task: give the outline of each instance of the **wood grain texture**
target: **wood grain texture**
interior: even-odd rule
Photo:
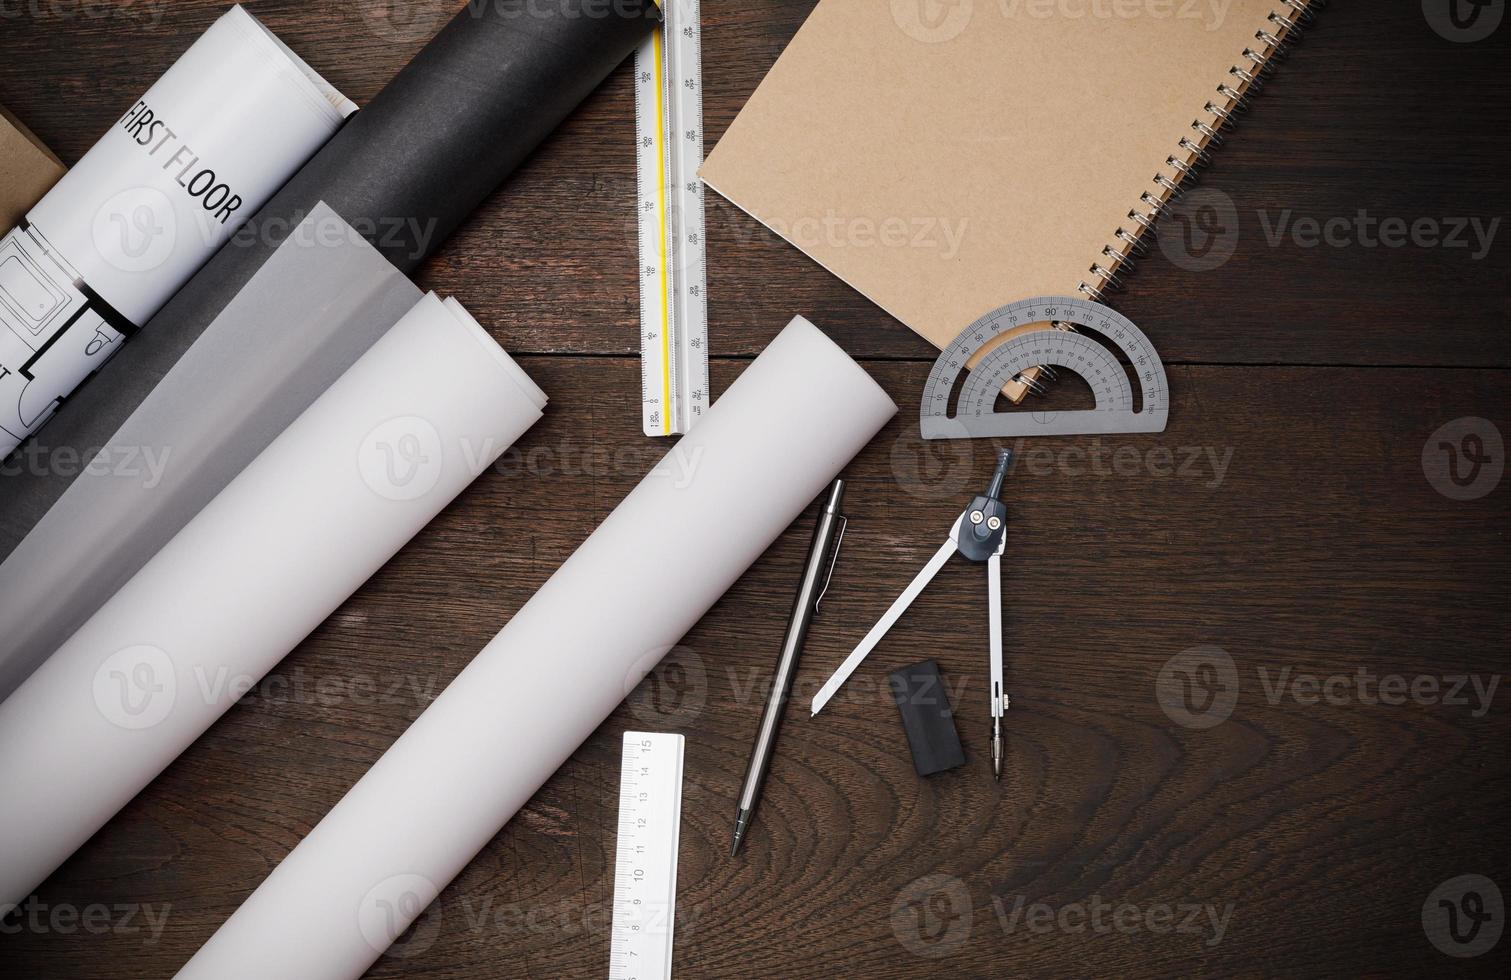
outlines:
[[[1221,152],[1205,183],[1233,199],[1242,232],[1234,258],[1214,272],[1187,272],[1155,250],[1115,303],[1149,331],[1171,362],[1172,424],[1164,435],[1024,443],[1010,486],[1012,563],[1005,584],[1009,768],[998,787],[987,766],[985,574],[952,563],[822,717],[792,706],[756,823],[739,860],[727,857],[734,802],[815,511],[796,523],[451,886],[374,978],[594,977],[606,973],[619,733],[633,727],[688,735],[676,964],[682,977],[1503,975],[1507,942],[1479,960],[1451,961],[1426,940],[1420,914],[1434,886],[1473,872],[1511,888],[1505,813],[1511,800],[1504,693],[1458,705],[1361,697],[1357,676],[1501,678],[1508,670],[1508,487],[1471,502],[1448,499],[1423,473],[1439,427],[1466,416],[1511,421],[1505,245],[1476,261],[1460,249],[1268,246],[1260,215],[1498,218],[1508,212],[1504,166],[1511,109],[1486,95],[1502,78],[1511,25],[1480,45],[1451,45],[1426,26],[1418,5],[1336,2],[1325,11]],[[621,70],[423,270],[421,283],[462,298],[553,398],[546,418],[38,891],[44,910],[0,934],[0,975],[47,979],[169,977],[529,597],[661,453],[639,430],[631,202],[630,86]],[[959,507],[991,473],[991,444],[920,444],[912,414],[931,360],[928,346],[723,202],[709,201],[716,388],[721,391],[796,311],[810,316],[870,367],[904,412],[852,465],[846,550],[804,655],[796,693],[805,701],[937,546]],[[28,13],[0,22],[0,99],[71,161],[223,5],[181,0],[153,20],[141,3],[102,17]],[[249,6],[352,97],[366,102],[416,49],[449,3],[277,2]],[[721,133],[812,6],[811,0],[708,1],[708,134]],[[925,781],[913,775],[897,713],[878,686],[892,668],[933,656],[951,684],[968,766]],[[1178,725],[1166,665],[1187,651],[1212,647],[1231,655],[1238,687],[1230,718],[1206,730]],[[477,746],[480,768],[507,765],[511,746]],[[1332,704],[1305,683],[1341,675]],[[104,930],[67,917],[105,906]]]

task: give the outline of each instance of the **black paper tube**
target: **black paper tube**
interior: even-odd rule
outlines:
[[[111,436],[308,212],[322,200],[369,240],[401,271],[412,272],[630,53],[661,17],[653,0],[495,0],[470,3],[251,220],[122,350],[108,372],[94,378],[66,402],[39,437],[6,462],[0,480],[0,559],[9,554],[83,469],[82,463]]]

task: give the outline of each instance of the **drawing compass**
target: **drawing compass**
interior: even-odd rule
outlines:
[[[986,563],[988,573],[990,666],[992,727],[992,759],[995,778],[1000,779],[1003,751],[1001,724],[1009,700],[1003,689],[1003,667],[1001,597],[1001,558],[1005,550],[1007,510],[1001,499],[1002,489],[1012,458],[1012,451],[1002,451],[989,486],[983,494],[974,498],[952,525],[947,540],[813,698],[811,709],[814,715],[818,714],[949,560],[957,554],[972,562]]]

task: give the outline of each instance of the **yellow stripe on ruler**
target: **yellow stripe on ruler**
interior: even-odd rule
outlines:
[[[667,241],[666,205],[665,198],[667,183],[667,154],[664,97],[663,32],[658,28],[653,35],[656,82],[656,135],[658,166],[658,184],[656,194],[658,213],[660,252],[659,270],[662,305],[662,378],[663,434],[670,435],[672,430],[671,373],[670,356],[671,312],[668,268],[671,259]]]

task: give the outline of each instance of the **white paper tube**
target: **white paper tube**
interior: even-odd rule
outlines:
[[[59,401],[112,356],[130,332],[145,323],[338,128],[354,107],[239,5],[220,17],[142,96],[27,215],[26,224],[0,239],[0,457],[51,417]]]
[[[783,331],[710,410],[231,917],[179,974],[180,980],[355,979],[372,963],[765,550],[897,411],[871,378],[811,324],[798,318]]]
[[[244,692],[338,607],[541,415],[546,396],[456,302],[427,295],[253,461],[0,707],[0,915],[26,895],[213,723]]]

